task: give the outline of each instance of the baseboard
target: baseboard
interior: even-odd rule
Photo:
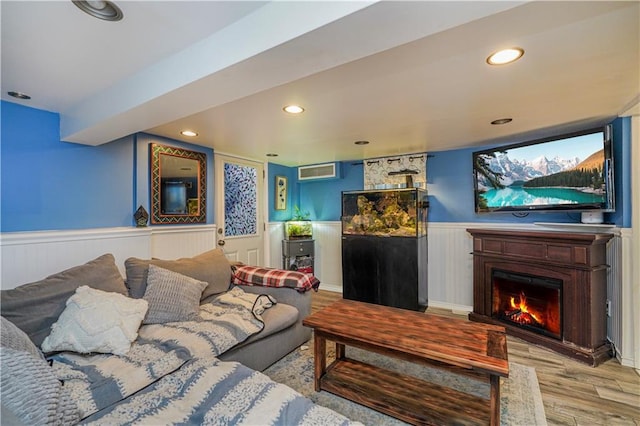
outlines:
[[[450,310],[456,314],[467,314],[473,311],[473,307],[471,306],[455,304],[444,302],[429,300],[428,303],[429,307],[445,309]]]
[[[319,289],[322,290],[338,293],[342,293],[343,291],[342,287],[341,286],[328,284],[321,283]]]

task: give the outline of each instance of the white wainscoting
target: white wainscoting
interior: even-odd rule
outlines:
[[[313,228],[314,250],[315,255],[314,262],[314,274],[321,282],[320,289],[342,293],[341,239],[341,223],[332,221],[319,221],[312,223]],[[284,235],[283,222],[273,222],[268,224],[269,244],[268,251],[270,254],[268,267],[282,268],[282,242]]]
[[[638,317],[640,303],[639,284],[633,285],[631,277],[632,253],[632,230],[627,228],[622,229],[593,226],[550,224],[486,223],[438,223],[428,224],[428,292],[429,306],[450,309],[457,311],[471,311],[473,303],[473,280],[472,239],[467,230],[468,228],[495,229],[608,233],[614,234],[614,239],[608,244],[607,251],[608,261],[611,267],[608,276],[608,294],[611,301],[611,308],[608,326],[608,336],[614,344],[616,355],[622,364],[638,368],[640,361],[634,359],[636,353],[640,353],[640,343]],[[341,254],[341,222],[313,222],[316,258],[315,263],[315,272],[322,283],[320,288],[333,291],[342,291]],[[269,228],[271,257],[269,267],[282,267],[282,253],[281,244],[283,233],[282,223],[270,223]]]
[[[617,268],[618,272],[615,276],[614,287],[614,296],[618,299],[612,299],[610,326],[613,322],[612,334],[609,335],[616,348],[616,356],[622,365],[634,367],[640,371],[640,281],[634,280],[634,271],[640,268],[639,263],[640,253],[633,253],[633,244],[634,234],[632,228],[624,228],[620,230],[619,244],[615,247],[618,251],[619,257],[612,262],[612,267]],[[610,287],[613,282],[609,282]]]
[[[113,253],[121,275],[125,276],[124,261],[131,256],[145,259],[153,257],[168,259],[193,256],[215,247],[215,225],[203,225],[201,226],[182,226],[131,228],[103,228],[79,230],[22,232],[2,233],[0,237],[0,262],[2,269],[0,276],[0,288],[5,289],[14,288],[19,285],[43,279],[47,276],[84,263],[106,253]]]
[[[9,289],[22,284],[39,280],[49,275],[86,262],[106,253],[112,253],[121,272],[124,277],[124,261],[129,257],[170,259],[192,256],[216,247],[216,225],[176,226],[137,228],[106,228],[82,230],[0,233],[0,288]],[[545,230],[545,225],[500,223],[428,223],[428,278],[429,306],[469,312],[472,308],[472,240],[466,228],[485,228]],[[608,247],[608,261],[611,267],[608,279],[608,294],[611,301],[608,335],[615,347],[617,357],[623,365],[640,367],[640,345],[639,328],[640,284],[631,280],[638,255],[632,252],[634,237],[632,229],[576,227],[561,228],[555,224],[551,230],[564,230],[570,232],[606,232],[616,235]],[[313,222],[315,246],[315,274],[321,280],[321,289],[342,292],[341,243],[341,225],[339,221]],[[282,267],[282,223],[270,223],[268,229],[268,267]]]
[[[216,248],[216,225],[196,225],[192,226],[181,226],[155,227],[151,228],[151,257],[166,259],[174,259],[182,257],[191,257],[209,250]]]
[[[317,277],[322,282],[322,288],[333,291],[342,293],[342,263],[341,222],[313,222],[313,234],[315,242],[315,265],[318,271]]]
[[[451,309],[457,311],[472,311],[473,299],[473,276],[471,250],[472,252],[472,238],[466,231],[466,225],[435,223],[428,223],[428,306]]]
[[[265,267],[282,268],[283,264],[282,255],[282,241],[284,237],[284,226],[283,222],[270,222],[267,227],[268,241],[267,239],[268,247],[264,252],[269,254],[269,256],[265,261]]]

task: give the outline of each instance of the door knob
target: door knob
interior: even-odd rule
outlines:
[[[223,246],[225,245],[225,241],[223,240],[219,240],[218,243],[219,246]]]

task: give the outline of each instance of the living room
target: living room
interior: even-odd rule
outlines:
[[[341,291],[341,191],[364,190],[363,162],[370,159],[419,153],[429,155],[426,166],[426,184],[429,195],[428,229],[429,255],[428,261],[429,303],[432,307],[457,311],[471,311],[473,306],[472,240],[467,228],[493,228],[523,230],[561,230],[615,234],[608,253],[616,257],[611,261],[610,284],[619,292],[612,303],[608,329],[615,344],[615,361],[629,367],[640,368],[640,339],[638,335],[639,278],[637,264],[639,214],[631,208],[640,202],[633,188],[639,185],[638,127],[637,78],[635,91],[627,94],[625,103],[617,103],[615,113],[589,120],[596,113],[577,111],[578,118],[548,120],[510,135],[511,130],[494,130],[496,135],[470,139],[456,146],[393,144],[383,152],[355,147],[353,134],[339,145],[344,151],[330,159],[309,155],[306,145],[290,156],[291,147],[279,147],[274,141],[278,137],[265,134],[262,142],[253,144],[253,152],[260,152],[259,159],[238,150],[237,155],[256,159],[265,164],[266,242],[264,264],[278,268],[282,261],[283,222],[291,218],[295,205],[308,214],[313,224],[316,253],[315,270],[325,290]],[[59,110],[7,97],[6,92],[19,88],[9,87],[3,72],[2,119],[2,288],[9,288],[86,261],[116,247],[118,252],[141,256],[171,258],[195,255],[216,244],[216,218],[214,211],[220,201],[217,197],[214,158],[219,153],[236,154],[229,145],[215,146],[191,142],[185,137],[169,137],[151,130],[178,117],[166,118],[152,126],[142,119],[133,127],[112,117],[96,127],[119,128],[117,137],[79,143],[68,143],[65,137],[74,123],[68,119],[83,108]],[[531,213],[523,217],[505,213],[477,214],[474,209],[472,173],[472,152],[504,144],[521,142],[609,123],[613,126],[616,210],[603,216],[605,223],[612,226],[582,226],[577,213]],[[143,230],[135,228],[133,214],[140,205],[151,211],[149,181],[149,143],[157,143],[205,153],[207,157],[207,215],[205,224],[183,226],[178,244],[174,238],[175,227],[155,225]],[[299,183],[297,166],[331,162],[340,164],[340,178]],[[274,183],[277,176],[286,176],[289,184],[286,209],[275,209]],[[11,38],[5,37],[3,28],[3,71],[6,65],[5,52]],[[447,120],[448,128],[459,127],[465,118]],[[264,158],[262,152],[278,152],[278,157]],[[357,134],[357,141],[363,136],[375,144],[375,137]],[[319,151],[339,151],[332,144]],[[622,74],[637,77],[637,69]],[[32,94],[35,102],[37,95],[30,89],[19,89]],[[34,257],[39,260],[39,265],[28,264]],[[7,18],[3,4],[3,27]],[[555,98],[545,104],[549,110]],[[525,60],[530,53],[525,47]],[[631,60],[638,60],[637,51]]]

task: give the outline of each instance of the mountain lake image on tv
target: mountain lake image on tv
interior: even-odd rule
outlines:
[[[613,211],[613,165],[610,127],[598,129],[494,148],[473,153],[475,188],[475,208],[477,213],[503,211],[509,212],[539,210],[592,210]]]

